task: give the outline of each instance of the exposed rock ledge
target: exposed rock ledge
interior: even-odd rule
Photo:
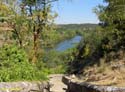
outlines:
[[[1,82],[0,85],[0,92],[49,92],[49,83],[47,82]]]
[[[125,92],[125,87],[123,88],[124,87],[119,87],[105,86],[92,85],[92,84],[82,82],[78,82],[72,81],[72,79],[68,77],[64,76],[62,79],[62,80],[68,87],[67,92]]]

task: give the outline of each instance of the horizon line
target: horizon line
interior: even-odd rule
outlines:
[[[75,24],[100,24],[98,23],[56,23],[54,24],[60,25],[64,25]]]

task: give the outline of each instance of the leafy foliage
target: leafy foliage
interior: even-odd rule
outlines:
[[[125,0],[103,0],[108,4],[105,6],[99,5],[94,11],[97,15],[100,20],[100,24],[99,22],[100,27],[94,31],[90,31],[86,32],[83,33],[84,37],[83,35],[84,40],[80,43],[79,48],[79,53],[75,59],[71,62],[69,70],[71,70],[68,72],[75,73],[80,73],[84,72],[85,69],[87,69],[87,67],[92,67],[95,65],[99,66],[102,62],[100,59],[103,58],[105,63],[109,62],[114,59],[109,57],[111,52],[115,53],[112,55],[115,57],[119,51],[120,50],[122,49],[123,53],[125,49],[125,13],[124,8],[125,10]],[[103,65],[104,66],[101,70],[103,71],[105,66],[103,63]],[[118,59],[118,55],[116,58]]]
[[[32,80],[43,80],[47,79],[46,76],[48,73],[45,72],[45,69],[39,70],[36,65],[32,65],[28,60],[27,55],[23,49],[18,48],[18,47],[13,45],[13,46],[6,45],[2,47],[0,51],[1,56],[0,57],[0,80],[1,82],[12,81],[27,80],[31,81]]]
[[[105,30],[107,30],[107,32],[109,36],[107,37],[109,41],[109,44],[112,44],[112,48],[115,49],[119,48],[124,47],[124,43],[125,39],[124,35],[125,33],[125,11],[124,13],[125,5],[125,1],[123,0],[103,0],[107,3],[109,4],[106,6],[99,6],[96,12],[101,22],[101,23]],[[119,46],[116,46],[117,45]]]

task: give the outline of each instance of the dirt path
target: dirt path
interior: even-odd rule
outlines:
[[[66,92],[66,90],[64,90],[68,87],[62,82],[62,76],[64,75],[58,74],[53,74],[55,75],[51,75],[49,76],[50,80],[49,83],[53,85],[52,86],[50,89],[50,92]]]

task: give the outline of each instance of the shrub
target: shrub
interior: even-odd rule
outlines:
[[[28,60],[26,52],[22,49],[17,47],[18,46],[13,45],[9,46],[11,45],[7,45],[3,46],[1,49],[0,47],[0,52],[1,56],[0,57],[0,81],[2,82],[13,81],[17,81],[30,80],[28,81],[37,80],[43,80],[47,79],[46,77],[47,73],[44,73],[44,69],[45,71],[44,67],[43,70],[39,70],[37,66],[36,65],[32,65]]]

